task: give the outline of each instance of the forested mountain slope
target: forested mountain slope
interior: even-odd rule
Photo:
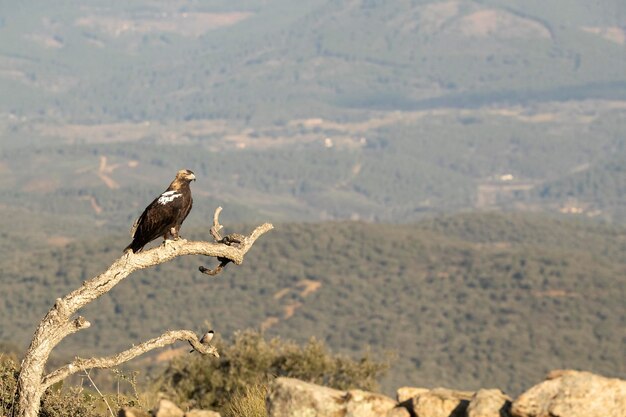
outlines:
[[[304,341],[312,336],[325,341],[337,352],[361,352],[369,346],[376,355],[393,350],[398,356],[385,386],[389,388],[407,384],[426,386],[441,385],[468,389],[495,385],[515,394],[552,368],[576,368],[624,378],[624,330],[626,326],[626,230],[618,227],[536,215],[484,213],[440,217],[405,226],[351,222],[283,224],[257,242],[241,267],[228,266],[224,273],[212,279],[196,270],[206,260],[188,257],[145,271],[137,272],[83,312],[93,326],[66,341],[61,350],[68,355],[113,351],[156,335],[168,328],[201,328],[208,322],[223,338],[230,338],[234,330],[251,327],[264,329],[266,333]],[[105,268],[120,254],[128,239],[118,236],[76,240],[62,247],[21,252],[13,248],[13,257],[2,259],[3,278],[0,282],[0,339],[25,346],[37,322],[59,296]],[[207,238],[209,230],[187,228],[186,237]],[[231,231],[247,231],[246,227],[227,227]]]

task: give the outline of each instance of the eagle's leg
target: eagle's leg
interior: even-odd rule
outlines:
[[[176,227],[172,227],[170,230],[170,234],[173,238],[173,240],[177,240],[179,239],[178,228]]]
[[[164,246],[166,246],[172,242],[172,240],[176,240],[176,237],[174,237],[173,233],[175,229],[173,227],[163,235],[164,240],[163,245]]]

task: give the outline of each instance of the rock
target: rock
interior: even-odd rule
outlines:
[[[157,404],[157,406],[153,409],[152,414],[155,417],[184,417],[184,412],[172,402],[165,399],[161,399]]]
[[[406,387],[402,387],[396,390],[396,398],[399,403],[402,403],[413,398],[414,397],[420,394],[430,391],[431,390],[426,388]]]
[[[120,417],[151,417],[148,413],[141,410],[134,408],[126,407],[119,410],[117,416]]]
[[[396,407],[396,402],[392,399],[383,395],[359,390],[341,391],[301,381],[296,379],[283,377],[275,379],[267,399],[268,417],[306,417],[310,416],[321,417],[377,417],[384,416]]]
[[[610,379],[587,372],[568,370],[559,370],[549,373],[547,380],[531,388],[512,403],[511,414],[515,417],[626,417],[626,381],[618,379]]]
[[[388,397],[381,394],[358,390],[350,390],[344,395],[345,401],[346,417],[353,416],[355,417],[378,416],[384,415],[394,409],[396,405],[396,401]]]
[[[219,413],[214,411],[208,410],[192,409],[184,414],[184,417],[221,417]]]
[[[340,411],[343,407],[343,394],[339,391],[303,382],[295,379],[285,378],[280,377],[276,379],[273,383],[267,398],[268,417],[284,417],[291,416],[296,417],[308,415],[318,415],[323,416],[341,412]]]
[[[385,417],[411,417],[411,415],[407,408],[406,408],[402,406],[396,406],[396,407],[386,413]]]
[[[467,408],[473,393],[461,391],[457,391],[441,388],[438,388],[419,394],[412,399],[409,406],[414,416],[419,417],[465,417]]]
[[[511,398],[507,396],[499,389],[481,389],[472,396],[470,403],[467,409],[467,417],[510,417]]]

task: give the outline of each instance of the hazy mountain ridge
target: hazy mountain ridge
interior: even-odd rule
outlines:
[[[240,1],[205,4],[190,2],[115,3],[103,2],[77,3],[71,0],[54,5],[37,1],[6,7],[0,13],[0,85],[5,93],[0,98],[0,203],[80,216],[115,227],[125,225],[170,179],[171,173],[184,166],[200,174],[196,193],[215,202],[241,205],[247,212],[274,213],[278,219],[313,220],[356,218],[372,221],[413,221],[427,213],[479,207],[559,211],[624,221],[623,177],[618,158],[624,154],[625,61],[619,22],[625,11],[618,0],[594,5],[581,1],[552,3],[497,1],[303,1]]]
[[[38,103],[46,115],[73,120],[122,119],[147,120],[221,117],[271,121],[286,117],[291,118],[309,101],[316,104],[298,117],[309,116],[311,109],[323,116],[335,114],[333,102],[350,102],[360,96],[371,103],[393,108],[395,103],[462,93],[508,92],[511,99],[518,93],[623,81],[623,42],[619,34],[619,16],[625,14],[618,1],[589,6],[583,2],[564,2],[555,15],[549,5],[540,7],[527,3],[454,1],[442,2],[392,2],[326,1],[316,0],[291,6],[286,2],[233,2],[227,7],[180,2],[124,5],[95,2],[78,7],[72,0],[51,11],[44,3],[30,2],[5,12],[3,31],[4,80],[13,80],[12,88],[24,87],[24,94],[16,94],[5,106],[14,106],[16,111],[32,114],[33,108],[19,106],[21,96],[41,89],[51,101]],[[193,32],[199,19],[201,32]]]

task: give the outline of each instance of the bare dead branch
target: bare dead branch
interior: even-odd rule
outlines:
[[[42,383],[44,390],[73,374],[89,369],[100,368],[109,368],[117,366],[152,350],[172,344],[178,341],[188,341],[193,347],[197,351],[201,354],[219,357],[219,353],[214,346],[201,344],[199,339],[194,332],[187,330],[173,330],[156,337],[117,354],[105,357],[83,359],[77,357],[71,363],[51,372],[43,378]]]
[[[179,256],[192,255],[202,255],[210,257],[225,258],[238,265],[242,263],[245,255],[260,236],[273,228],[272,224],[266,223],[256,228],[249,236],[244,238],[244,242],[237,247],[223,244],[200,241],[189,241],[182,239],[170,242],[166,245],[162,245],[149,250],[137,253],[128,252],[116,261],[102,274],[84,283],[83,286],[63,298],[64,306],[63,315],[73,314],[79,309],[108,291],[133,272],[137,270],[146,268],[167,262]]]
[[[216,242],[220,241],[221,239],[220,231],[223,227],[223,226],[219,224],[219,216],[222,210],[221,206],[215,210],[213,221],[213,225],[210,230],[210,233],[213,237]]]
[[[201,273],[211,276],[215,276],[222,272],[224,268],[227,264],[231,262],[229,259],[222,258],[218,258],[219,261],[220,259],[220,264],[214,269],[212,270],[207,268],[203,266],[201,266],[198,268]]]
[[[225,241],[218,232],[223,228],[219,223],[219,214],[223,208],[219,207],[215,210],[211,234],[216,242],[178,240],[138,253],[127,252],[115,261],[105,272],[83,283],[81,287],[62,298],[57,299],[54,305],[39,324],[23,360],[18,380],[16,417],[37,417],[41,397],[47,387],[82,369],[104,368],[118,365],[150,350],[173,343],[177,340],[187,340],[199,352],[218,356],[216,348],[200,344],[194,333],[186,330],[171,331],[111,357],[85,359],[77,358],[71,363],[52,372],[44,377],[44,368],[52,350],[67,336],[90,326],[89,322],[81,316],[74,317],[78,310],[106,293],[134,271],[165,263],[177,257],[187,255],[202,255],[217,258],[220,262],[214,273],[219,273],[227,263],[242,264],[245,255],[260,236],[274,227],[268,223],[259,226],[248,236],[232,234]]]
[[[221,262],[214,270],[201,266],[198,268],[200,272],[210,276],[214,276],[222,272],[228,263],[233,262],[227,258],[218,257],[217,260]],[[244,242],[246,237],[240,234],[234,233],[226,236],[220,239],[219,242],[225,244],[229,246],[240,247]],[[219,236],[219,234],[215,234],[214,237]]]

